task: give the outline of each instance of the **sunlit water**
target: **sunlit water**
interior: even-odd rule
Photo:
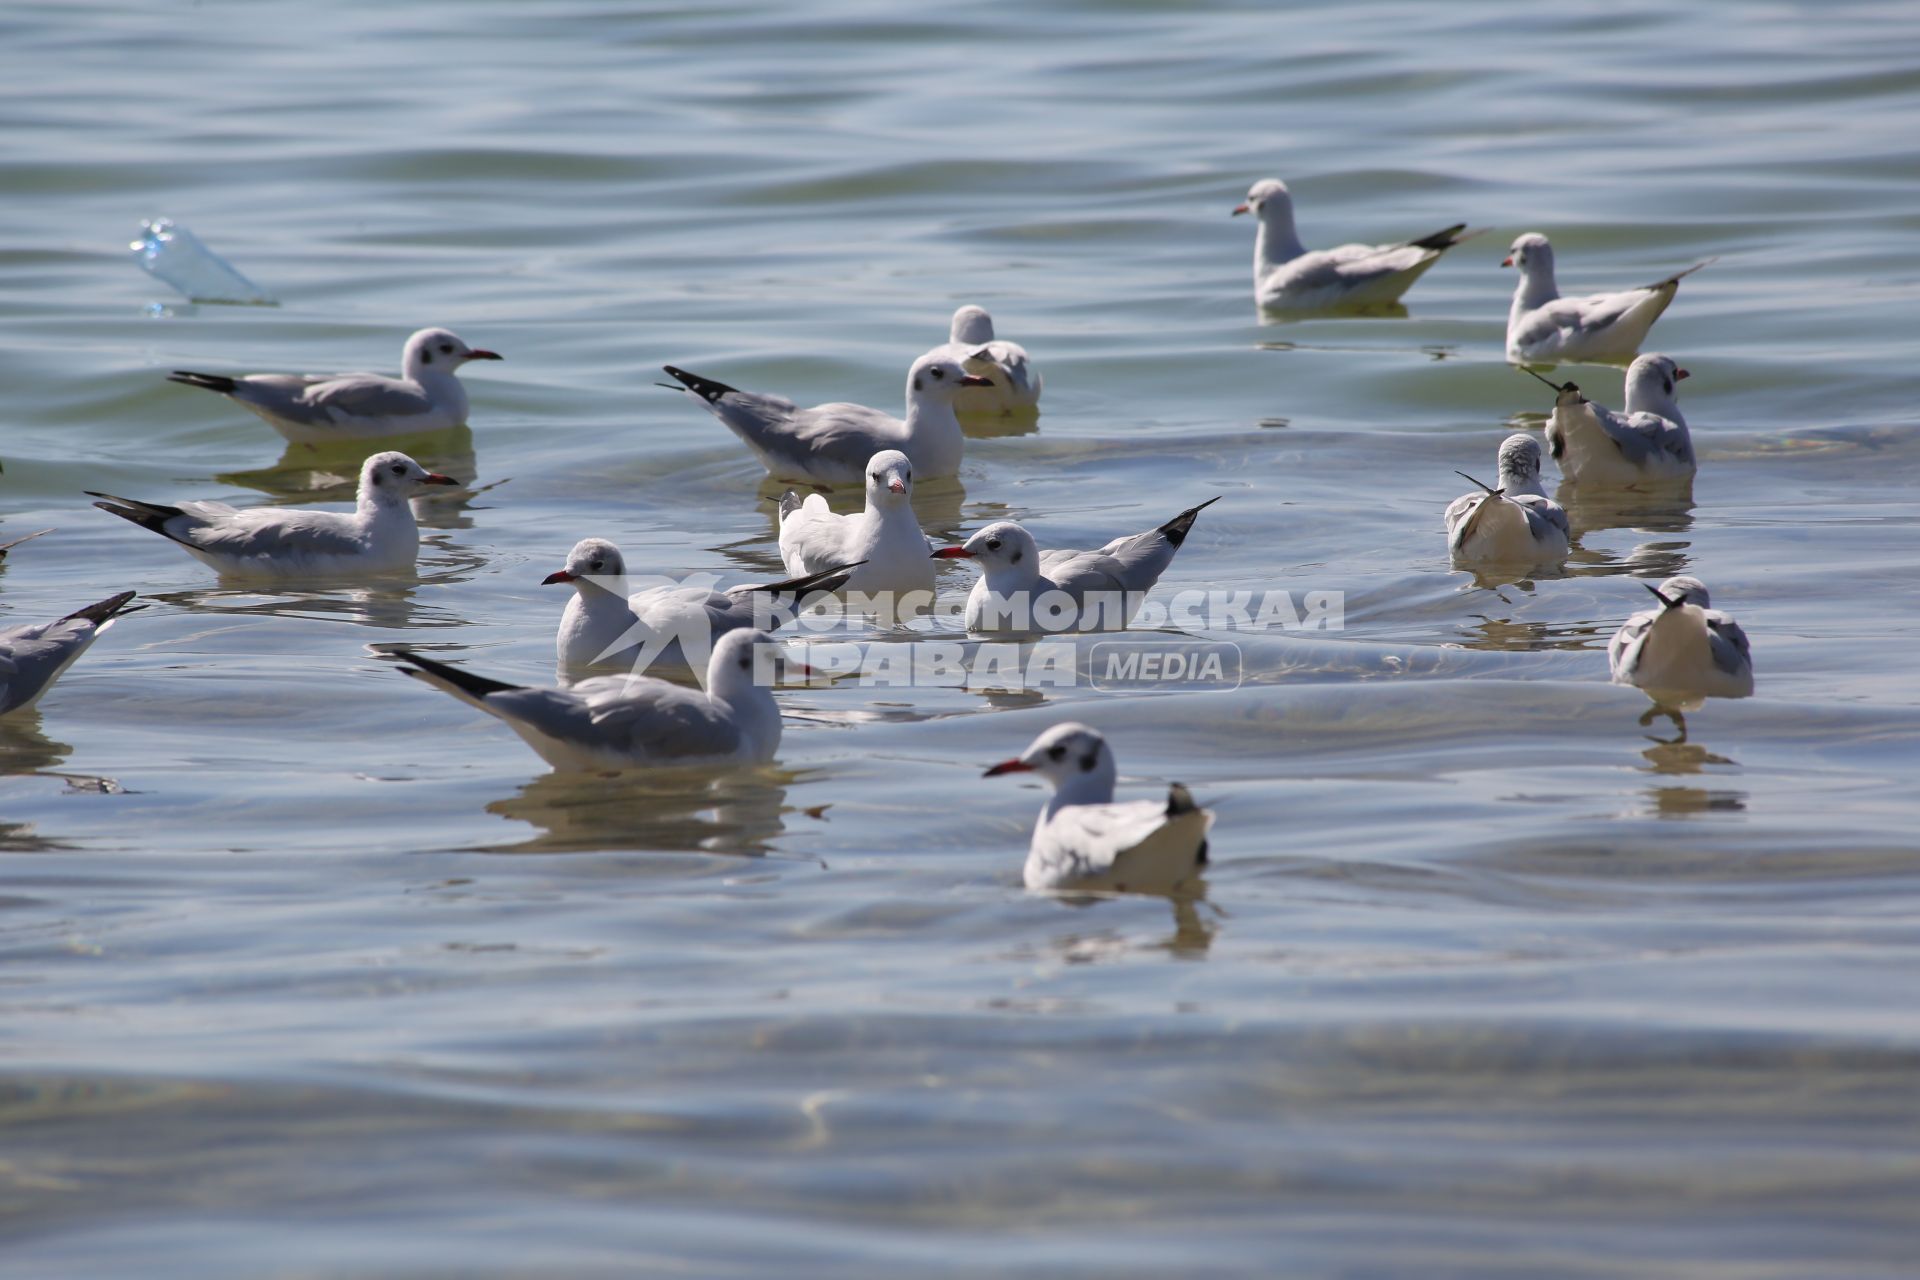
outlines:
[[[20,1275],[751,1274],[1910,1276],[1919,1178],[1920,630],[1914,320],[1920,293],[1920,36],[1908,7],[1348,5],[1313,13],[1168,3],[634,7],[593,3],[108,5],[59,2],[4,11],[0,534],[57,526],[0,570],[0,612],[38,620],[132,586],[153,601],[108,634],[32,715],[1,727],[0,1262]],[[561,589],[536,586],[581,535],[611,536],[644,572],[767,576],[777,488],[705,413],[652,385],[663,361],[798,398],[898,405],[905,367],[964,301],[984,302],[1047,375],[1038,432],[974,438],[960,479],[916,495],[929,531],[946,537],[1010,515],[1064,546],[1142,529],[1219,492],[1161,587],[1345,592],[1346,630],[1248,636],[1239,694],[796,689],[777,769],[618,781],[554,777],[507,731],[364,654],[374,641],[433,645],[505,679],[548,679]],[[1640,284],[1713,254],[1654,333],[1695,375],[1681,390],[1704,460],[1691,507],[1581,510],[1570,576],[1483,589],[1447,565],[1439,513],[1512,427],[1537,427],[1551,396],[1503,364],[1504,244],[1525,229],[1553,235],[1569,290]],[[422,444],[423,459],[499,485],[432,518],[417,586],[283,593],[227,589],[174,547],[85,506],[80,490],[253,502],[342,498],[356,459],[285,450],[263,425],[164,370],[393,368],[407,331],[445,323],[508,361],[470,371],[472,436]],[[1038,790],[978,773],[1069,714],[1111,735],[1129,796],[1184,780],[1218,815],[1207,900],[1058,903],[1017,887]],[[1265,174],[1291,180],[1310,245],[1488,225],[1419,283],[1402,318],[1263,324],[1251,305],[1251,228],[1226,212]],[[1755,639],[1758,696],[1643,724],[1644,696],[1606,684],[1604,640],[1658,576],[1698,572]],[[136,271],[123,245],[152,214],[179,218],[285,301],[279,309],[191,307]],[[1579,369],[1583,386],[1617,404],[1617,372]]]

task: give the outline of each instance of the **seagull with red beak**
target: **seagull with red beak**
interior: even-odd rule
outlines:
[[[1258,305],[1274,311],[1357,311],[1393,305],[1447,250],[1478,233],[1459,223],[1418,239],[1383,245],[1352,243],[1322,250],[1308,250],[1297,235],[1291,191],[1280,179],[1264,179],[1251,186],[1245,202],[1232,210],[1233,215],[1253,214],[1258,222],[1253,266]]]
[[[1565,476],[1579,486],[1628,488],[1651,482],[1691,480],[1698,468],[1688,426],[1677,402],[1677,383],[1691,375],[1667,355],[1651,353],[1637,357],[1625,375],[1625,413],[1617,413],[1585,397],[1575,383],[1558,384],[1527,370],[1556,391],[1556,402],[1546,427],[1547,444]]]
[[[860,561],[843,587],[846,592],[871,596],[933,591],[935,576],[930,544],[920,527],[912,506],[913,465],[906,454],[895,449],[875,453],[867,462],[864,509],[850,514],[835,513],[821,494],[809,494],[803,502],[790,490],[780,501],[779,550],[788,573],[797,577]]]
[[[1681,281],[1716,260],[1711,258],[1650,285],[1621,291],[1569,298],[1560,296],[1556,280],[1554,249],[1545,235],[1528,232],[1516,238],[1501,266],[1517,268],[1520,276],[1511,304],[1507,330],[1507,360],[1513,364],[1550,365],[1561,363],[1625,363],[1634,357],[1653,324],[1673,301]]]
[[[235,508],[224,503],[201,501],[165,505],[89,491],[98,507],[170,540],[225,576],[260,578],[357,578],[386,573],[413,572],[420,536],[410,500],[426,486],[456,486],[457,479],[429,471],[402,452],[382,452],[365,459],[360,474],[355,512],[349,513],[276,507]]]
[[[173,371],[167,380],[217,392],[259,416],[292,443],[310,444],[448,430],[466,423],[470,407],[467,392],[455,373],[469,360],[502,360],[496,352],[473,348],[449,329],[431,328],[415,332],[404,345],[400,378],[367,372],[326,375],[260,374],[235,376],[182,370]]]
[[[1033,772],[1054,788],[1035,826],[1024,871],[1025,887],[1035,890],[1102,891],[1171,894],[1196,891],[1208,854],[1207,836],[1214,815],[1196,805],[1184,785],[1172,783],[1165,801],[1114,802],[1117,762],[1103,735],[1087,725],[1067,721],[1045,731],[1019,756],[988,768],[985,777]]]

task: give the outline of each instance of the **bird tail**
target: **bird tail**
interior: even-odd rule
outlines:
[[[1529,367],[1523,365],[1519,368],[1524,372],[1540,381],[1552,389],[1559,395],[1563,396],[1569,393],[1579,397],[1580,389],[1575,383],[1570,381],[1564,384],[1558,384]]]
[[[1443,251],[1476,236],[1483,234],[1489,228],[1468,229],[1467,224],[1461,222],[1425,237],[1407,242],[1407,246]]]
[[[1677,273],[1645,287],[1656,291],[1676,287],[1681,280],[1719,260],[1716,256],[1711,257]]]
[[[737,389],[727,385],[672,366],[663,366],[664,372],[684,384],[685,389],[691,391],[711,405],[724,395],[735,393]],[[681,389],[668,387],[675,390]]]
[[[1183,544],[1200,512],[1205,508],[1220,500],[1222,494],[1184,511],[1157,529],[1176,548]]]
[[[81,608],[65,616],[61,621],[85,620],[100,626],[124,613],[147,607],[143,604],[128,607],[129,602],[135,598],[136,592],[129,590]]]
[[[231,394],[236,390],[237,382],[235,378],[225,375],[182,370],[175,370],[168,375],[167,380],[224,394]]]
[[[383,651],[411,666],[401,666],[401,672],[476,705],[489,694],[511,691],[520,686],[483,677],[458,667],[429,658],[403,647]]]
[[[85,491],[88,496],[104,500],[96,501],[93,505],[156,533],[171,538],[164,527],[167,521],[185,514],[180,508],[120,497],[95,491]]]
[[[792,596],[796,603],[801,602],[808,593],[837,591],[846,584],[853,570],[867,561],[863,560],[838,565],[813,573],[778,582],[753,585],[749,590],[783,596]]]

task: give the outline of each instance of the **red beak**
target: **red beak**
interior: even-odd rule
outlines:
[[[1236,216],[1245,214],[1250,212],[1250,205],[1243,203],[1234,208],[1231,212],[1230,216]]]
[[[1509,255],[1503,259],[1500,265],[1503,267],[1509,267],[1513,266],[1513,260],[1511,255]]]
[[[931,554],[931,558],[953,559],[962,558],[974,558],[974,553],[968,550],[963,546],[951,546],[937,550]]]
[[[541,585],[550,585],[573,582],[577,576],[569,571],[562,569],[551,574],[542,580]]]
[[[959,381],[958,385],[964,387],[981,387],[994,385],[991,379],[975,375],[964,375]]]
[[[901,494],[906,493],[906,488],[900,481],[893,481],[889,483],[889,490],[894,493]]]
[[[428,473],[420,483],[433,485],[450,486],[458,486],[461,482],[452,477],[438,473]]]
[[[1032,766],[1018,759],[1009,759],[993,766],[986,770],[983,776],[990,777],[999,776],[1011,773],[1034,771]]]
[[[478,359],[499,361],[504,357],[490,350],[480,349],[470,349],[463,358],[469,360]]]
[[[1677,380],[1685,379],[1691,376],[1688,370],[1682,368],[1676,370],[1675,376]]]

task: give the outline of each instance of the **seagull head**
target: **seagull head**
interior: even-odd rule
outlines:
[[[1250,213],[1263,218],[1282,213],[1291,221],[1292,206],[1289,188],[1279,179],[1270,178],[1258,181],[1250,188],[1245,201],[1231,211],[1234,216]]]
[[[619,590],[618,584],[608,580],[623,580],[626,572],[622,554],[616,546],[606,539],[588,538],[577,542],[568,554],[565,567],[550,574],[542,580],[542,585],[570,583],[583,595],[592,589]]]
[[[993,341],[995,336],[992,318],[985,309],[976,305],[969,305],[958,308],[951,319],[950,341],[957,344],[976,345]]]
[[[1110,798],[1117,770],[1115,758],[1103,735],[1091,727],[1077,722],[1064,722],[1045,730],[1021,755],[990,767],[983,775],[989,777],[1026,772],[1036,773],[1045,779],[1058,791],[1088,792]]]
[[[471,359],[500,360],[501,356],[492,351],[472,348],[455,333],[442,327],[419,330],[408,339],[403,354],[403,377],[417,382],[423,373],[451,373]]]
[[[867,465],[865,488],[868,505],[879,509],[909,503],[911,499],[912,475],[911,462],[905,454],[896,450],[887,450],[874,454]]]
[[[1711,607],[1708,589],[1698,578],[1689,575],[1677,575],[1664,580],[1657,589],[1651,588],[1668,609],[1684,604],[1691,605],[1704,609]]]
[[[991,379],[968,374],[961,364],[936,353],[927,353],[914,362],[909,371],[907,393],[909,404],[923,400],[949,404],[962,386],[993,386]]]
[[[1638,356],[1627,371],[1625,382],[1627,403],[1631,409],[1643,409],[1672,418],[1677,408],[1677,383],[1691,374],[1666,355],[1650,353]]]
[[[1503,441],[1498,452],[1498,469],[1501,488],[1514,491],[1525,491],[1525,486],[1538,486],[1543,466],[1543,453],[1539,444],[1532,436],[1516,432]]]
[[[737,628],[727,632],[714,641],[707,668],[706,689],[714,697],[732,700],[751,690],[771,701],[771,690],[781,672],[781,646],[770,632],[749,628]],[[791,674],[812,675],[814,670],[804,663],[789,659],[784,669]]]
[[[359,496],[362,501],[370,500],[383,505],[403,504],[426,486],[455,486],[460,482],[451,477],[429,471],[403,452],[390,451],[376,454],[366,459],[361,470],[359,482]]]
[[[1030,576],[1038,573],[1039,552],[1032,535],[1017,523],[1003,521],[991,524],[974,533],[962,545],[945,547],[933,553],[934,558],[951,559],[960,558],[978,560],[989,579],[999,572],[1011,570],[1023,576]]]
[[[1543,272],[1550,276],[1553,272],[1554,260],[1552,247],[1546,236],[1539,233],[1526,233],[1516,238],[1512,244],[1508,255],[1502,262],[1503,267],[1513,266],[1528,275]]]

